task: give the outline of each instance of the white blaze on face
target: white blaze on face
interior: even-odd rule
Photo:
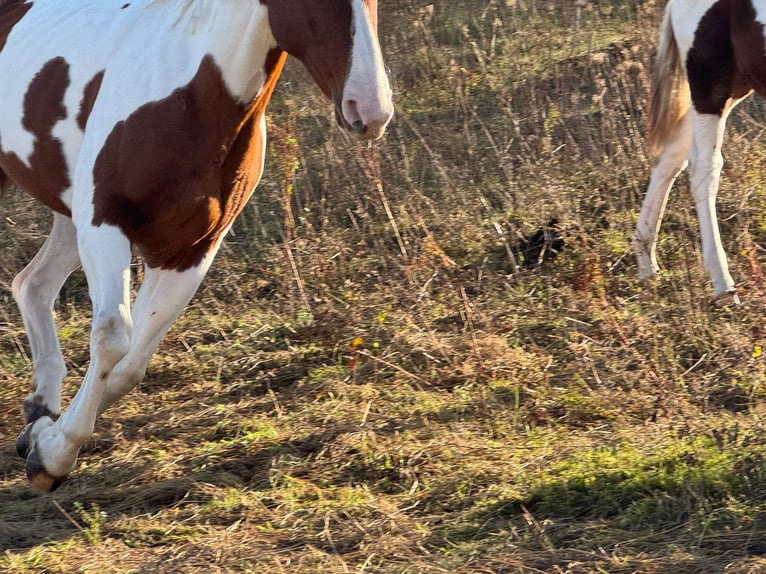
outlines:
[[[362,139],[376,139],[382,135],[393,114],[393,107],[391,89],[385,69],[376,31],[373,26],[372,17],[364,0],[351,0],[353,13],[353,30],[351,63],[343,94],[342,111],[345,118]]]

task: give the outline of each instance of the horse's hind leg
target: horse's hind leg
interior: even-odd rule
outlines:
[[[729,272],[727,259],[721,240],[716,211],[716,201],[723,162],[721,150],[723,140],[726,118],[731,109],[739,100],[731,99],[720,115],[708,113],[704,114],[692,110],[693,144],[690,156],[690,179],[691,191],[696,207],[700,227],[704,266],[712,281],[714,292],[714,303],[725,304],[731,301],[737,302],[735,284]]]
[[[650,181],[637,223],[632,242],[637,258],[639,280],[643,285],[655,279],[659,271],[656,256],[656,249],[659,230],[670,191],[676,178],[686,168],[691,142],[691,123],[688,111],[677,124],[663,149],[651,174]]]
[[[50,234],[41,249],[23,271],[16,276],[12,285],[13,294],[20,310],[29,340],[33,363],[32,392],[24,402],[23,413],[27,423],[31,423],[43,416],[57,418],[61,408],[61,386],[66,373],[66,369],[56,332],[53,314],[54,302],[65,280],[79,264],[75,229],[70,219],[56,213]]]

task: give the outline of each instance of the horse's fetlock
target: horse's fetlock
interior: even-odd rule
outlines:
[[[56,420],[60,414],[58,410],[53,408],[49,407],[45,398],[39,395],[33,393],[26,398],[23,403],[22,412],[26,422],[29,423],[34,422],[43,417],[48,417],[53,420]]]

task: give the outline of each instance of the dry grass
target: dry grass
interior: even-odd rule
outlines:
[[[762,271],[766,233],[761,104],[750,101],[733,119],[720,207],[733,274],[742,284],[743,306],[721,310],[709,307],[710,290],[701,269],[695,215],[683,185],[673,196],[660,244],[664,280],[653,290],[639,291],[628,241],[649,174],[643,134],[645,92],[659,5],[615,0],[585,4],[478,0],[428,3],[401,0],[382,7],[382,35],[397,94],[398,114],[384,142],[369,149],[350,146],[334,131],[327,104],[293,61],[272,106],[270,169],[197,297],[160,347],[143,384],[104,416],[70,480],[52,496],[29,490],[12,446],[22,423],[18,412],[30,372],[26,339],[8,288],[14,273],[31,257],[48,228],[38,209],[18,193],[4,198],[2,282],[0,452],[0,571],[27,573],[368,572],[405,574],[753,573],[766,571],[764,358],[766,294]],[[68,392],[74,391],[87,366],[88,303],[83,278],[75,275],[65,287],[57,310],[69,367]],[[567,233],[561,255],[537,267],[525,268],[520,241],[553,217]]]

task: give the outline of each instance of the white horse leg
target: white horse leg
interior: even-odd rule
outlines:
[[[728,106],[721,115],[703,114],[692,111],[693,143],[690,156],[690,178],[691,192],[697,211],[700,228],[704,267],[711,279],[714,292],[713,301],[717,304],[724,304],[733,300],[737,302],[735,284],[729,272],[727,258],[722,245],[716,211],[716,200],[723,161],[721,149],[723,140],[726,118],[732,106]]]
[[[118,362],[109,376],[99,409],[99,414],[135,387],[143,378],[148,364],[159,343],[169,328],[182,312],[198,288],[213,257],[208,257],[200,266],[181,272],[147,268],[144,281],[137,295],[133,310],[134,325],[128,353]]]
[[[691,123],[688,111],[679,122],[662,151],[652,171],[648,188],[640,213],[632,242],[637,259],[639,280],[641,284],[646,284],[655,279],[659,271],[656,256],[658,234],[670,191],[676,178],[686,166],[691,142]]]
[[[66,374],[66,368],[57,336],[53,313],[54,302],[65,280],[80,263],[77,247],[75,227],[69,218],[59,214],[54,214],[53,225],[49,236],[40,250],[28,265],[15,278],[12,285],[12,292],[20,310],[28,337],[33,361],[32,392],[24,402],[23,413],[27,423],[31,423],[43,416],[57,418],[61,409],[61,386]],[[19,452],[24,457],[27,452]]]
[[[48,417],[41,417],[29,430],[32,447],[27,458],[27,475],[31,484],[40,490],[53,490],[74,467],[80,447],[91,437],[107,380],[113,368],[129,351],[131,328],[130,303],[129,295],[131,251],[128,239],[115,227],[103,225],[78,229],[78,243],[82,265],[87,277],[93,308],[93,318],[91,334],[91,361],[83,382],[68,409],[54,422]]]

